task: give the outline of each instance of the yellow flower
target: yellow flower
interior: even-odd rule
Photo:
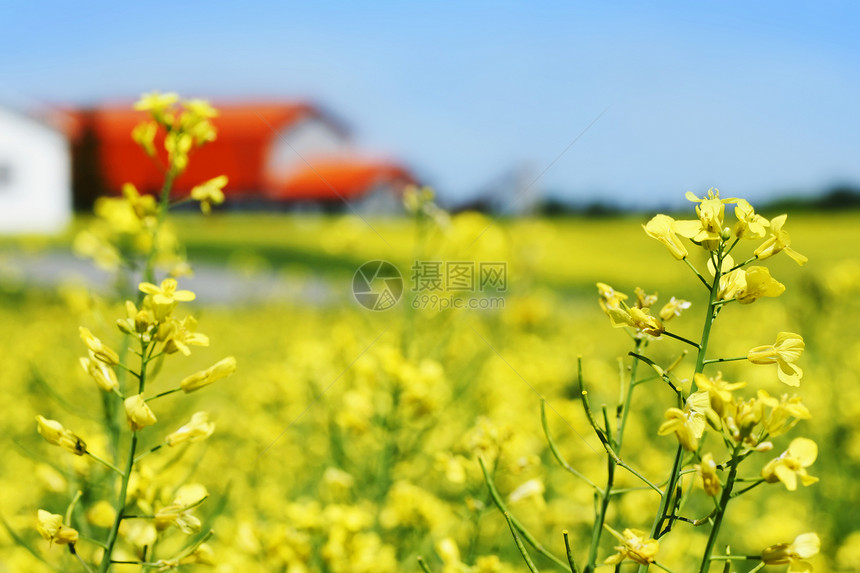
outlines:
[[[687,300],[677,299],[673,296],[661,309],[659,312],[659,316],[663,321],[667,321],[676,316],[680,316],[682,310],[690,309],[691,303]]]
[[[154,145],[154,141],[158,130],[158,124],[153,121],[145,121],[134,127],[132,133],[132,138],[150,157],[154,157],[156,152]]]
[[[154,114],[158,114],[162,113],[168,108],[177,102],[179,98],[177,94],[173,92],[169,92],[163,94],[158,91],[154,91],[142,95],[139,101],[134,104],[134,109],[141,111],[149,111]]]
[[[651,219],[643,228],[649,236],[659,241],[667,247],[672,255],[678,260],[682,260],[689,254],[677,234],[675,220],[671,217],[662,214],[658,214]]]
[[[90,353],[90,358],[84,357],[80,358],[80,363],[83,368],[95,381],[100,388],[106,392],[110,392],[118,389],[118,381],[114,370],[106,364],[96,359],[94,354]]]
[[[207,100],[199,99],[190,99],[182,102],[184,108],[197,117],[209,119],[218,116],[218,112]]]
[[[674,230],[680,235],[689,239],[710,251],[716,251],[721,241],[725,207],[725,203],[735,203],[737,199],[720,199],[718,189],[710,188],[705,198],[698,198],[691,192],[687,192],[686,197],[689,201],[700,203],[695,207],[699,219],[690,221],[675,221]]]
[[[779,380],[788,385],[798,387],[803,373],[801,369],[794,364],[799,358],[805,347],[802,337],[798,334],[786,332],[779,332],[774,345],[766,345],[753,348],[748,353],[747,359],[752,363],[762,365],[777,364]]]
[[[156,306],[171,307],[178,302],[182,302],[193,301],[196,297],[194,292],[187,290],[177,290],[178,282],[172,278],[168,278],[163,280],[159,286],[146,282],[139,283],[139,290],[150,295],[152,303]]]
[[[799,476],[802,485],[807,486],[817,482],[818,478],[807,474],[806,468],[813,464],[817,457],[818,449],[816,442],[806,438],[796,438],[791,443],[786,451],[777,458],[768,462],[762,470],[762,477],[769,483],[775,483],[781,481],[789,491],[795,491],[797,487],[797,480]]]
[[[209,437],[214,432],[215,426],[214,422],[209,422],[207,412],[198,412],[193,414],[191,419],[188,423],[166,437],[166,441],[169,446],[174,446],[186,442],[194,442],[201,441]]]
[[[715,412],[721,416],[725,413],[727,408],[733,401],[732,391],[746,386],[746,382],[729,383],[722,379],[722,373],[718,372],[715,377],[710,378],[701,373],[694,375],[694,380],[698,389],[702,391],[707,391],[710,398],[710,406]]]
[[[211,205],[219,205],[223,203],[225,198],[223,191],[224,186],[228,183],[227,176],[221,175],[194,187],[191,191],[191,198],[200,202],[201,211],[205,214],[211,213]]]
[[[606,307],[619,307],[623,301],[627,300],[628,295],[616,290],[609,285],[601,282],[599,282],[595,285],[598,287],[598,292],[600,297],[599,302],[602,309],[606,310]]]
[[[197,321],[191,315],[180,321],[172,320],[165,328],[165,334],[169,334],[163,351],[169,355],[178,351],[187,356],[191,355],[189,345],[202,346],[204,347],[209,345],[209,338],[204,334],[195,332]]]
[[[75,544],[78,540],[78,532],[73,528],[63,525],[63,516],[58,514],[53,514],[40,508],[37,513],[37,530],[46,540],[62,545]]]
[[[656,555],[659,550],[659,542],[648,537],[646,533],[637,529],[625,529],[622,535],[607,525],[603,526],[617,539],[622,542],[622,545],[614,547],[617,553],[607,558],[603,563],[612,565],[620,563],[626,559],[630,559],[642,565],[647,565],[655,561]]]
[[[761,554],[762,561],[767,565],[784,564],[789,564],[788,573],[812,573],[812,565],[803,561],[819,553],[821,541],[816,533],[805,533],[797,536],[791,544],[785,543],[774,545],[767,548]]]
[[[706,494],[712,496],[717,495],[721,489],[721,484],[716,471],[716,464],[711,453],[707,453],[702,457],[701,464],[695,464],[695,468],[698,476],[702,479],[703,487]]]
[[[157,422],[157,418],[146,403],[141,394],[137,394],[126,399],[124,403],[127,416],[127,420],[132,431],[137,431],[145,427],[153,425]]]
[[[63,427],[61,423],[55,420],[46,419],[40,415],[36,416],[38,433],[44,437],[50,444],[57,445],[70,452],[76,455],[81,456],[85,454],[87,450],[85,442],[79,437],[70,431]]]
[[[110,366],[115,365],[119,363],[119,357],[117,353],[105,345],[97,338],[85,327],[80,327],[79,330],[81,338],[92,354],[94,358]]]
[[[667,435],[674,432],[683,448],[689,451],[695,451],[698,447],[698,442],[705,430],[707,412],[710,410],[710,400],[708,391],[700,391],[692,394],[687,398],[684,410],[677,408],[669,408],[665,414],[666,419],[658,430],[658,435]]]
[[[744,269],[735,269],[720,276],[720,284],[717,297],[718,300],[729,300],[736,297],[738,292],[743,291],[746,287],[746,274]],[[726,259],[732,259],[728,255]],[[709,263],[709,268],[712,266]]]
[[[180,386],[184,392],[189,393],[200,389],[220,379],[230,375],[235,372],[237,365],[234,357],[228,357],[220,361],[209,368],[187,377],[181,381]]]
[[[633,326],[652,336],[659,337],[665,330],[663,323],[657,318],[650,315],[648,309],[641,309],[637,307],[632,307],[629,312]]]
[[[776,297],[782,294],[785,290],[785,286],[771,277],[769,270],[765,267],[759,266],[752,266],[745,269],[744,274],[744,286],[737,291],[735,296],[740,304],[749,304],[762,297]]]
[[[754,428],[761,420],[763,416],[763,404],[754,398],[747,400],[735,400],[730,404],[725,404],[725,410],[722,415],[726,428],[735,442],[740,442],[743,440],[748,440]]]
[[[184,170],[188,163],[188,154],[192,147],[194,140],[193,136],[187,133],[177,132],[173,131],[165,135],[164,146],[168,154],[170,164],[173,169],[180,172]]]
[[[635,287],[636,301],[636,307],[642,309],[648,309],[656,303],[658,299],[657,293],[651,294],[646,294],[644,290],[640,287]]]
[[[138,219],[143,220],[147,217],[155,216],[157,209],[155,198],[151,195],[141,195],[133,184],[129,183],[125,183],[122,188],[122,192],[125,199]]]
[[[738,199],[735,208],[735,215],[738,220],[734,227],[734,234],[737,238],[750,239],[759,239],[764,237],[766,233],[766,229],[769,225],[769,221],[760,215],[755,214],[753,207],[744,199]]]
[[[781,230],[787,218],[787,214],[783,214],[772,219],[770,224],[771,230],[771,236],[754,251],[754,253],[758,259],[762,260],[783,251],[791,258],[800,265],[806,264],[808,258],[792,250],[789,246],[791,242],[788,232]]]
[[[763,424],[766,432],[769,436],[776,437],[785,433],[796,425],[798,420],[810,419],[811,415],[807,407],[802,403],[801,398],[796,395],[789,398],[787,394],[783,394],[779,399],[772,397],[764,390],[759,390],[758,395],[759,401],[772,409],[765,419]]]
[[[138,309],[132,301],[126,301],[127,319],[117,319],[117,327],[124,333],[140,337],[142,340],[147,342],[151,340],[150,331],[158,322],[152,310],[147,308]]]
[[[172,525],[176,526],[183,532],[187,534],[198,532],[201,526],[201,521],[191,513],[190,509],[178,503],[173,503],[160,509],[155,513],[154,522],[155,526],[158,531],[162,531]]]

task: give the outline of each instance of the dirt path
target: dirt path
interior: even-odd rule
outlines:
[[[222,266],[207,264],[194,264],[194,276],[180,279],[181,288],[193,290],[201,303],[212,304],[260,303],[289,300],[319,305],[335,303],[350,294],[348,290],[349,284],[337,285],[318,277],[310,276],[302,277],[269,270],[244,273]],[[89,261],[80,259],[68,253],[54,251],[31,254],[17,253],[6,253],[0,260],[0,285],[19,287],[55,288],[64,283],[83,284],[98,291],[106,291],[110,289],[113,279],[113,275],[96,267]]]

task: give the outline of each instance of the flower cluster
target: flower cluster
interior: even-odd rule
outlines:
[[[80,256],[93,259],[98,266],[112,271],[125,267],[135,268],[141,264],[137,259],[144,258],[143,266],[158,265],[169,267],[171,276],[178,277],[189,273],[189,269],[174,231],[164,220],[165,213],[171,207],[190,200],[198,201],[203,214],[209,214],[213,205],[219,205],[225,201],[223,190],[228,181],[226,176],[218,176],[192,188],[189,198],[172,198],[173,181],[185,171],[193,151],[215,140],[218,134],[211,121],[219,114],[207,101],[195,99],[180,101],[178,94],[153,92],[143,96],[135,105],[136,110],[147,112],[149,117],[137,125],[132,132],[132,138],[166,175],[160,198],[140,193],[133,183],[125,183],[121,197],[99,197],[93,206],[96,218],[92,225],[79,233],[74,242],[74,249]]]
[[[676,260],[684,262],[708,293],[701,339],[697,342],[668,330],[666,324],[691,306],[691,302],[674,298],[657,310],[657,297],[637,287],[634,300],[604,283],[598,283],[599,304],[614,328],[627,329],[634,343],[633,361],[626,373],[622,370],[622,391],[614,425],[604,405],[602,424],[591,410],[588,390],[581,388],[581,400],[587,418],[608,456],[606,487],[601,487],[570,466],[562,457],[547,429],[546,433],[555,458],[569,471],[594,487],[595,519],[584,571],[596,568],[604,529],[622,543],[602,563],[618,566],[627,559],[645,567],[653,564],[669,572],[658,560],[662,536],[668,535],[679,522],[709,529],[698,572],[709,573],[711,561],[735,558],[713,554],[729,501],[763,483],[782,483],[789,492],[819,481],[806,470],[817,459],[817,444],[808,438],[795,438],[783,453],[765,463],[757,476],[742,476],[741,466],[750,456],[766,455],[775,448],[773,441],[812,416],[797,394],[774,396],[759,388],[753,397],[740,395],[748,383],[724,378],[722,372],[712,370],[715,365],[739,360],[754,365],[776,365],[776,380],[797,389],[804,373],[797,364],[805,347],[801,336],[791,332],[778,332],[775,343],[754,347],[741,357],[711,357],[711,327],[728,304],[748,305],[766,297],[779,297],[786,287],[774,278],[766,267],[752,264],[783,252],[801,265],[807,258],[791,249],[785,214],[769,220],[758,214],[746,199],[724,198],[713,188],[703,198],[687,193],[687,198],[695,204],[696,219],[678,220],[660,213],[643,225],[646,234],[662,243]],[[667,479],[659,486],[626,461],[621,449],[635,390],[641,384],[662,382],[668,386],[673,400],[655,434],[676,438],[677,450]],[[660,496],[660,502],[649,529],[625,528],[621,534],[606,523],[616,483],[616,468],[623,468]],[[790,571],[811,571],[804,559],[818,552],[818,537],[806,533],[793,543],[770,547],[752,559],[764,564],[791,563]],[[670,337],[696,351],[692,379],[679,376],[686,352],[666,366],[644,354],[649,345]],[[690,494],[681,477],[693,472],[713,507],[709,514],[697,519],[680,514]],[[731,256],[741,241],[761,241],[751,255],[737,263]],[[518,542],[529,535],[511,519],[511,530]],[[696,266],[695,248],[705,255],[705,273]],[[735,223],[727,221],[726,205],[734,205]],[[569,546],[568,555],[571,571],[579,570]],[[528,564],[531,560],[520,542],[520,550]],[[639,364],[647,366],[647,376],[639,373]],[[580,386],[585,385],[580,367]]]
[[[113,474],[109,480],[87,482],[63,516],[39,509],[37,529],[42,536],[59,545],[66,545],[87,571],[93,571],[84,558],[97,565],[100,573],[105,573],[117,562],[140,564],[145,569],[166,570],[190,563],[212,563],[211,551],[205,543],[211,532],[193,536],[182,544],[169,543],[163,552],[157,548],[175,529],[189,536],[201,531],[202,521],[193,512],[210,495],[201,484],[161,483],[143,459],[164,447],[175,448],[207,439],[216,429],[205,411],[194,413],[189,421],[159,440],[153,440],[151,427],[159,425],[159,406],[166,395],[195,392],[236,371],[236,359],[228,356],[208,368],[175,381],[172,387],[156,387],[155,380],[168,357],[190,356],[192,347],[208,347],[210,338],[198,331],[195,317],[178,313],[180,304],[196,300],[193,291],[180,289],[177,280],[169,276],[156,285],[154,278],[159,267],[169,266],[172,277],[190,270],[180,255],[176,238],[164,221],[168,209],[182,200],[174,201],[171,195],[173,180],[187,168],[190,152],[217,137],[210,120],[218,113],[202,99],[179,102],[178,95],[154,93],[143,96],[134,108],[148,112],[150,118],[137,126],[131,136],[147,154],[162,166],[166,177],[160,199],[139,193],[132,183],[124,185],[122,198],[101,198],[96,202],[96,222],[74,240],[77,252],[93,257],[100,266],[142,271],[135,299],[125,301],[125,316],[115,321],[123,342],[115,348],[83,326],[78,331],[87,351],[79,363],[102,393],[105,431],[87,442],[58,421],[37,415],[37,430],[49,442],[77,456],[91,458]],[[221,175],[194,188],[190,198],[199,202],[204,214],[222,201],[226,178]],[[86,513],[85,539],[73,525],[75,505],[82,499],[88,503],[116,487],[107,501],[96,501]],[[166,161],[162,161],[154,143],[161,134]],[[82,553],[75,547],[84,542],[93,547]],[[94,539],[93,526],[104,540]],[[173,557],[161,558],[159,554],[169,552]],[[124,412],[125,424],[118,421]],[[94,454],[104,448],[108,453]]]
[[[180,391],[188,392],[199,389],[234,372],[237,364],[233,357],[226,358],[207,369],[188,376],[172,388],[153,394],[146,391],[156,363],[180,350],[183,355],[190,354],[189,345],[208,346],[209,340],[204,334],[188,331],[188,325],[196,323],[190,315],[179,319],[175,313],[180,302],[194,300],[195,296],[191,291],[178,289],[175,279],[167,278],[158,286],[145,281],[138,288],[145,295],[138,306],[131,301],[126,302],[128,317],[117,321],[118,329],[132,341],[131,353],[138,357],[139,368],[126,363],[127,352],[120,354],[83,326],[80,331],[88,356],[80,359],[84,369],[94,380],[98,388],[122,403],[128,427],[132,433],[125,471],[90,451],[84,441],[57,421],[37,416],[38,432],[49,442],[79,456],[88,456],[120,475],[125,498],[120,506],[112,509],[113,518],[106,551],[109,556],[120,533],[130,546],[145,547],[153,544],[158,534],[173,524],[188,535],[200,529],[200,520],[190,513],[208,494],[203,494],[190,502],[175,501],[158,509],[151,488],[128,488],[133,479],[140,481],[142,477],[136,463],[140,458],[165,446],[173,447],[206,439],[214,432],[215,426],[204,411],[195,413],[189,422],[171,433],[145,453],[137,452],[139,432],[159,422],[150,404],[155,400]],[[59,516],[39,510],[39,531],[47,538],[60,544],[74,545],[78,540],[76,531],[58,521]],[[136,520],[134,526],[122,520],[139,511],[142,515],[152,515],[152,522],[149,526]],[[134,378],[121,387],[116,368]],[[140,543],[141,537],[151,543]]]

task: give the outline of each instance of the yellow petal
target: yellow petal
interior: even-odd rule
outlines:
[[[817,458],[818,450],[817,444],[811,439],[801,437],[793,440],[789,446],[788,451],[790,456],[794,458],[800,463],[803,468],[813,464]]]

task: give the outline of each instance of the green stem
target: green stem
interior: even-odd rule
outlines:
[[[75,547],[75,544],[70,544],[68,547],[71,554],[74,555],[77,560],[87,573],[93,573],[93,570],[78,554]]]
[[[747,360],[749,358],[746,356],[741,356],[743,357],[722,358],[708,359],[703,361],[704,365],[708,365],[709,364],[726,362],[737,361]]]
[[[728,503],[732,497],[732,490],[737,474],[739,463],[740,461],[737,456],[740,446],[736,446],[732,454],[732,459],[729,472],[716,512],[713,525],[709,536],[703,556],[703,560],[698,573],[707,573],[710,566],[711,556]]]
[[[490,477],[482,458],[479,458],[479,463],[481,467],[487,487],[494,502],[497,507],[506,517],[509,522],[534,549],[564,569],[567,569],[567,565],[560,559],[550,552],[540,544],[532,534],[528,532],[525,528],[515,517],[511,515]]]
[[[660,569],[667,572],[668,573],[674,573],[669,569],[665,566],[655,561],[651,563]]]
[[[573,557],[569,539],[568,531],[563,529],[563,535],[567,558],[571,569],[571,573],[580,573],[578,568]]]
[[[663,493],[661,489],[621,459],[609,443],[606,433],[596,424],[588,402],[588,391],[582,391],[581,396],[584,408],[589,422],[603,445],[604,449],[615,464],[627,470],[657,492],[661,494]]]
[[[570,473],[583,480],[603,496],[603,490],[587,477],[569,464],[563,456],[557,446],[549,430],[546,412],[546,400],[541,400],[541,420],[544,432],[548,442],[551,452],[559,464]]]
[[[705,365],[705,358],[712,326],[716,316],[716,307],[721,275],[722,255],[717,255],[715,263],[715,274],[710,287],[710,295],[697,356],[695,368],[695,374],[701,373]],[[652,526],[650,534],[652,538],[657,539],[667,516],[675,491],[681,465],[682,453],[682,448],[679,443],[667,486],[662,498],[657,517]],[[696,392],[695,380],[693,380],[690,392]]]
[[[106,546],[99,569],[99,573],[106,573],[110,570],[112,552],[118,537],[118,532],[120,524],[123,518],[123,512],[125,508],[127,495],[128,485],[134,462],[134,455],[137,444],[138,435],[135,431],[132,435],[127,461],[126,470],[122,476],[120,492],[116,506],[116,516],[113,524],[111,528]]]
[[[138,435],[137,431],[132,431],[125,471],[121,475],[121,483],[119,496],[115,507],[116,515],[114,522],[111,528],[106,546],[99,569],[99,573],[107,573],[110,567],[113,549],[118,537],[119,527],[124,517],[123,513],[127,502],[128,485],[135,462],[135,456],[138,440]],[[145,388],[147,373],[147,343],[141,340],[141,366],[138,376],[139,384],[138,393],[142,394]]]
[[[65,523],[71,525],[71,520],[73,511],[75,506],[80,499],[82,495],[82,491],[78,489],[75,495],[67,508],[66,513],[64,517]]]
[[[765,482],[765,479],[760,479],[743,489],[733,493],[731,497],[733,498],[741,495],[752,489]]]
[[[594,570],[602,532],[611,496],[612,488],[614,482],[615,466],[615,462],[610,455],[607,459],[607,484],[605,489],[605,493],[601,496],[601,502],[595,520],[592,533],[592,539],[587,562],[585,569],[587,573]]]
[[[639,361],[634,359],[631,366],[629,381],[622,408],[621,417],[617,424],[617,438],[616,436],[618,451],[620,452],[622,447],[625,428],[632,398]],[[636,339],[633,353],[637,354],[641,351],[642,339]]]
[[[99,463],[112,470],[121,476],[124,475],[122,471],[114,465],[98,456],[87,450],[86,454]]]
[[[662,334],[676,339],[680,341],[684,342],[698,349],[701,345],[681,336],[674,334],[668,331],[664,331]]]
[[[710,288],[711,286],[705,278],[695,267],[685,256],[683,260],[705,286],[706,288]]]
[[[157,451],[166,445],[167,445],[167,442],[162,442],[149,450],[141,454],[134,459],[135,463],[139,462],[143,458]]]
[[[516,544],[516,545],[528,568],[531,573],[539,573],[538,569],[537,569],[526,550],[509,513],[505,510],[504,515]]]
[[[431,573],[431,571],[426,563],[422,557],[423,556],[417,556],[417,561],[419,565],[419,566],[424,573]]]
[[[173,389],[162,392],[151,397],[145,399],[146,403],[147,402],[178,392],[182,391],[182,387],[178,387]]]
[[[142,282],[148,282],[153,283],[155,279],[155,265],[157,250],[157,239],[170,205],[170,196],[173,182],[177,174],[172,166],[166,173],[160,195],[159,206],[156,219],[156,224],[152,236],[152,247],[148,255],[144,269]],[[142,301],[144,293],[140,292],[138,303]]]
[[[730,269],[730,270],[722,274],[728,274],[726,273],[731,272],[740,268],[758,259],[758,257],[757,256],[753,256],[745,261],[736,265]]]

